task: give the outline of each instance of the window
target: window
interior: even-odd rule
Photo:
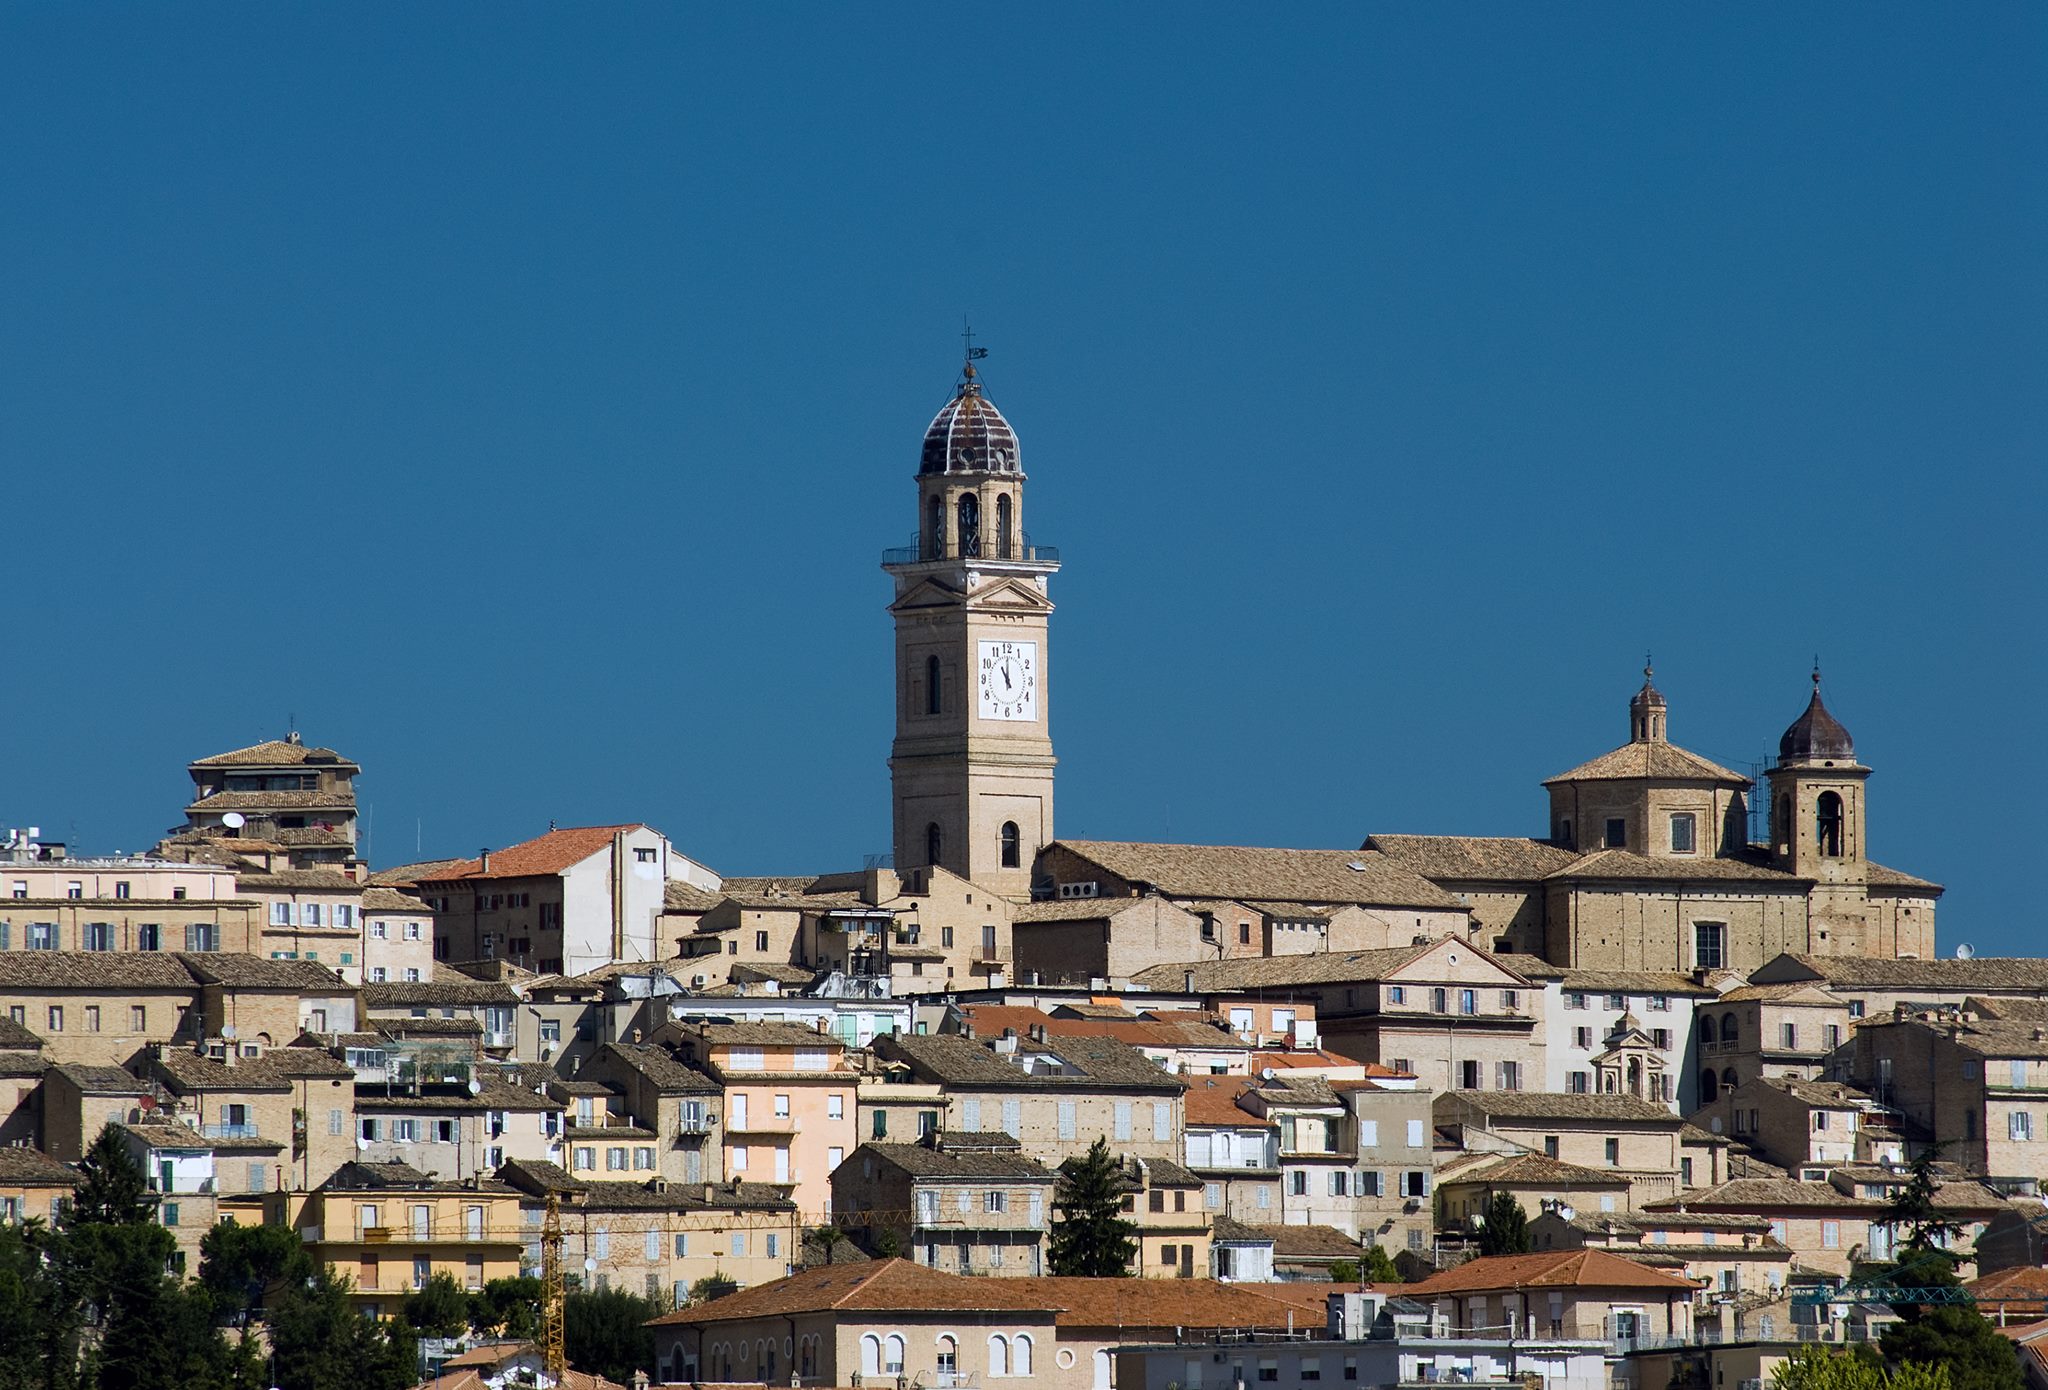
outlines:
[[[596,1171],[596,1148],[592,1146],[579,1146],[574,1149],[574,1165],[577,1170],[586,1171]],[[743,1155],[744,1149],[736,1151]],[[743,1162],[737,1166],[745,1167]]]
[[[1605,822],[1605,839],[1604,844],[1606,848],[1625,848],[1627,844],[1626,822],[1625,818],[1607,818]]]
[[[417,922],[406,922],[404,926],[404,939],[411,941],[417,941],[422,939],[422,933],[421,924]]]
[[[1420,1198],[1428,1195],[1428,1176],[1425,1171],[1415,1170],[1407,1170],[1402,1173],[1401,1188],[1401,1195],[1405,1197]]]
[[[2032,1140],[2030,1112],[2022,1111],[2014,1111],[2009,1114],[2009,1138],[2016,1142],[2026,1142]]]
[[[993,1190],[985,1193],[984,1210],[989,1213],[1001,1213],[1007,1211],[1007,1192]],[[1154,1193],[1155,1198],[1162,1194]]]
[[[57,923],[30,923],[27,927],[27,948],[31,950],[48,950],[53,951],[59,948]]]
[[[198,953],[212,952],[218,950],[219,935],[217,926],[213,924],[198,923],[187,925],[185,929],[185,948],[187,952]]]
[[[48,1030],[52,1032],[62,1032],[64,1028],[64,1010],[62,1005],[49,1005],[48,1010]]]
[[[1482,1078],[1482,1063],[1474,1059],[1465,1059],[1460,1062],[1459,1067],[1460,1076],[1459,1089],[1475,1090],[1481,1088]]]
[[[1696,968],[1714,970],[1723,969],[1725,961],[1725,924],[1700,922],[1694,924],[1694,964]]]
[[[1431,1011],[1439,1014],[1448,1012],[1448,993],[1447,989],[1439,987],[1431,989]]]
[[[1605,1161],[1611,1168],[1619,1163],[1619,1139],[1614,1137],[1604,1139],[1604,1153]]]
[[[1251,939],[1250,923],[1242,920],[1239,925],[1239,938],[1240,944],[1249,944]]]
[[[1839,1248],[1840,1242],[1840,1225],[1838,1221],[1822,1221],[1822,1243],[1824,1248],[1831,1249]]]
[[[1841,1040],[1841,1030],[1838,1024],[1828,1024],[1823,1026],[1824,1040],[1824,1046],[1831,1051],[1839,1047]]]
[[[1652,1038],[1653,1046],[1659,1050],[1668,1051],[1671,1045],[1671,1035],[1669,1029],[1652,1029]]]
[[[1672,813],[1669,823],[1671,852],[1675,854],[1694,854],[1696,847],[1696,818],[1694,813]]]
[[[940,826],[935,822],[927,824],[925,837],[926,855],[926,863],[932,867],[940,864],[943,845],[943,839]]]
[[[147,1032],[147,1005],[132,1005],[130,1011],[130,1031],[138,1033]]]
[[[386,923],[380,921],[371,923],[369,927],[369,934],[372,939],[379,940],[388,939],[388,928]]]
[[[1000,831],[1000,861],[1002,867],[1011,868],[1020,867],[1020,836],[1018,826],[1013,822],[1004,822]]]
[[[1520,1063],[1513,1061],[1502,1061],[1497,1064],[1496,1089],[1504,1091],[1515,1091],[1521,1089]]]
[[[1828,1113],[1824,1111],[1814,1111],[1812,1118],[1812,1128],[1816,1131],[1825,1131],[1828,1127]]]
[[[1057,1120],[1058,1138],[1065,1140],[1075,1139],[1077,1135],[1077,1124],[1076,1103],[1070,1100],[1060,1100],[1057,1104]]]
[[[1512,1012],[1519,1009],[1519,991],[1510,989],[1501,991],[1501,1006],[1504,1011]]]
[[[755,932],[755,951],[766,953],[769,949],[769,933],[763,930]]]
[[[1128,1142],[1132,1136],[1132,1110],[1131,1103],[1126,1101],[1117,1101],[1114,1107],[1113,1118],[1114,1138],[1118,1141]]]
[[[162,1216],[162,1224],[168,1227],[174,1227],[180,1225],[180,1208],[178,1203],[172,1202],[166,1202],[161,1206]]]
[[[1009,1355],[1010,1345],[1008,1339],[1000,1334],[991,1334],[988,1341],[988,1362],[990,1377],[1009,1376]]]
[[[1590,1049],[1592,1045],[1592,1029],[1585,1027],[1573,1028],[1573,1047],[1580,1049]]]
[[[925,714],[936,715],[942,712],[941,691],[941,669],[938,655],[927,656],[925,667]]]
[[[416,983],[421,981],[421,970],[417,967],[406,967],[404,971],[404,981],[410,983]]]
[[[1586,1094],[1590,1092],[1590,1077],[1588,1072],[1584,1070],[1576,1070],[1568,1074],[1568,1092],[1575,1094]]]
[[[1843,853],[1843,808],[1841,796],[1833,791],[1825,791],[1819,797],[1816,804],[1816,829],[1818,852],[1825,857],[1841,857]]]
[[[1476,990],[1470,989],[1461,989],[1459,993],[1459,1014],[1464,1015],[1473,1015],[1477,1014],[1476,999]]]
[[[114,941],[114,926],[110,923],[87,923],[82,927],[81,944],[82,950],[100,952],[111,951],[115,948]]]
[[[84,1026],[86,1031],[95,1033],[101,1031],[101,1007],[97,1005],[86,1005],[83,1010]]]

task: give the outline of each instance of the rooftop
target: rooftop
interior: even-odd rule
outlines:
[[[1049,848],[1062,848],[1129,883],[1149,887],[1168,897],[1265,900],[1276,903],[1347,904],[1460,911],[1464,905],[1400,860],[1379,852],[1061,840]]]
[[[1406,1295],[1423,1300],[1435,1295],[1513,1289],[1557,1287],[1596,1288],[1624,1288],[1690,1294],[1700,1288],[1700,1284],[1604,1251],[1583,1249],[1531,1254],[1476,1258],[1405,1288]]]
[[[489,853],[490,870],[484,871],[481,859],[448,860],[442,867],[421,874],[416,881],[420,886],[484,879],[501,879],[561,874],[574,865],[605,850],[619,834],[643,827],[638,823],[553,829],[543,835]]]

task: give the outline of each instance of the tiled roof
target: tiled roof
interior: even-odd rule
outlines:
[[[719,891],[703,889],[684,881],[672,880],[664,886],[664,911],[682,913],[707,911],[723,899]]]
[[[596,1055],[616,1057],[620,1063],[643,1076],[651,1084],[664,1093],[719,1092],[722,1088],[712,1078],[680,1061],[666,1048],[655,1044],[614,1042],[603,1045]]]
[[[1105,920],[1113,915],[1137,904],[1139,900],[1128,898],[1099,898],[1090,899],[1058,899],[1021,904],[1015,909],[1014,922],[1020,925],[1036,923]]]
[[[2022,1303],[2036,1305],[2048,1304],[2048,1268],[2019,1266],[1998,1271],[1967,1282],[1962,1286],[1975,1296],[1980,1307],[1986,1303],[2009,1304]]]
[[[1191,1075],[1186,1077],[1185,1122],[1187,1126],[1269,1129],[1276,1127],[1274,1122],[1249,1113],[1237,1104],[1238,1098],[1251,1090],[1248,1078],[1240,1076]]]
[[[334,869],[275,869],[266,871],[241,873],[236,876],[237,891],[288,890],[330,890],[354,893],[361,891],[362,885],[350,875]]]
[[[356,803],[352,794],[314,791],[291,791],[257,792],[232,791],[217,793],[194,801],[185,808],[187,812],[286,809],[329,809],[353,811]]]
[[[310,960],[275,960],[249,954],[227,953],[180,953],[178,957],[198,982],[238,989],[285,990],[310,993],[329,994],[349,988],[335,972],[324,965]]]
[[[1937,895],[1943,891],[1941,884],[1874,862],[1867,862],[1867,879],[1872,886],[1908,889],[1930,890]]]
[[[271,832],[277,844],[289,848],[351,848],[355,843],[348,833],[340,830],[315,827],[284,827]]]
[[[518,1003],[520,996],[516,990],[502,982],[451,978],[432,981],[367,983],[360,987],[365,1010],[374,1011],[413,1007],[510,1005]]]
[[[1052,1053],[1075,1069],[1073,1074],[1030,1074],[978,1041],[953,1035],[896,1035],[876,1038],[873,1051],[881,1059],[900,1058],[940,1083],[964,1087],[1089,1089],[1101,1087],[1182,1090],[1182,1083],[1125,1043],[1102,1037],[1065,1037],[1045,1046],[1019,1042],[1019,1054]]]
[[[1834,997],[1822,986],[1808,982],[1741,986],[1719,995],[1719,1001],[1724,1003],[1747,1002],[1797,1002],[1831,1006],[1847,1010],[1847,1003]]]
[[[936,1146],[917,1143],[869,1143],[858,1148],[852,1157],[871,1156],[878,1161],[890,1164],[915,1177],[958,1178],[1014,1178],[1053,1183],[1056,1174],[1041,1164],[1013,1149],[969,1147],[958,1148],[942,1143]]]
[[[1434,1100],[1438,1123],[1452,1122],[1469,1113],[1501,1120],[1553,1120],[1570,1119],[1623,1124],[1651,1123],[1677,1129],[1682,1122],[1672,1111],[1628,1095],[1549,1093],[1545,1092],[1463,1090],[1439,1093]]]
[[[420,884],[482,879],[496,879],[560,874],[576,864],[608,848],[617,834],[641,828],[639,823],[556,829],[540,836],[490,853],[490,871],[482,872],[480,859],[461,860],[420,876]]]
[[[369,875],[368,882],[373,885],[400,887],[411,887],[422,879],[437,872],[469,862],[461,859],[436,859],[405,864],[374,872]]]
[[[1656,1212],[1682,1205],[1688,1208],[1712,1208],[1738,1212],[1753,1212],[1781,1208],[1828,1207],[1863,1211],[1884,1208],[1887,1204],[1882,1200],[1848,1196],[1827,1183],[1804,1182],[1793,1179],[1745,1178],[1731,1180],[1712,1187],[1689,1190],[1680,1197],[1646,1204],[1645,1211]]]
[[[420,915],[427,915],[431,910],[421,899],[397,889],[374,884],[363,889],[362,907],[365,914],[378,914],[393,913]]]
[[[1547,876],[1550,881],[1604,880],[1609,881],[1725,881],[1770,882],[1792,889],[1811,881],[1746,858],[1706,856],[1688,857],[1649,856],[1624,849],[1607,849],[1591,852]]]
[[[748,1022],[695,1024],[689,1028],[691,1032],[701,1034],[707,1046],[720,1047],[739,1045],[773,1046],[829,1050],[843,1048],[843,1041],[834,1035],[787,1021]]]
[[[727,1322],[832,1310],[844,1312],[1019,1311],[1014,1295],[1003,1286],[1026,1285],[1037,1310],[1049,1316],[1058,1305],[1043,1288],[1046,1279],[1010,1280],[953,1275],[925,1268],[901,1258],[861,1265],[823,1267],[745,1289],[710,1302],[679,1309],[651,1320],[653,1326]]]
[[[81,1179],[78,1171],[32,1148],[9,1146],[0,1148],[0,1187],[75,1187]]]
[[[99,990],[193,990],[196,981],[179,955],[151,953],[12,951],[0,952],[0,990],[94,989]]]
[[[319,747],[308,748],[300,742],[291,740],[271,740],[258,744],[195,760],[187,766],[192,768],[238,766],[269,767],[293,767],[309,765],[334,766],[357,772],[361,771],[360,766],[331,749]]]
[[[1767,963],[1751,976],[1766,982],[1816,978],[1836,988],[1906,989],[1925,988],[1949,991],[1983,991],[1989,993],[2048,990],[2048,959],[1981,957],[1967,959],[1937,958],[1930,959],[1823,956],[1789,953]]]
[[[1448,1174],[1440,1176],[1440,1183],[1471,1182],[1501,1186],[1626,1186],[1629,1180],[1624,1173],[1592,1169],[1540,1155],[1521,1154],[1504,1156],[1492,1161],[1484,1161],[1459,1170],[1454,1177]]]
[[[1751,1083],[1779,1091],[1806,1104],[1826,1108],[1859,1109],[1874,1103],[1874,1097],[1840,1082],[1815,1081],[1789,1077],[1760,1077]]]
[[[1670,781],[1707,781],[1746,788],[1752,783],[1750,778],[1670,743],[1645,741],[1629,743],[1560,774],[1545,780],[1544,785],[1575,781],[1646,779]]]
[[[1391,856],[1371,851],[1313,850],[1062,840],[1055,844],[1131,883],[1149,885],[1167,897],[1243,899],[1248,897],[1286,903],[1357,904],[1385,907],[1461,910],[1458,900]]]
[[[84,1095],[125,1095],[150,1093],[155,1089],[150,1083],[119,1067],[75,1064],[65,1064],[52,1067],[51,1072],[63,1077]]]
[[[1574,969],[1563,969],[1557,973],[1563,991],[1607,994],[1680,995],[1714,997],[1714,991],[1682,973],[1653,971],[1609,971]]]
[[[150,1064],[176,1091],[187,1092],[206,1090],[246,1091],[288,1091],[296,1072],[288,1072],[271,1063],[273,1053],[267,1052],[255,1058],[238,1058],[233,1066],[182,1047],[167,1046],[150,1058]],[[335,1063],[342,1075],[352,1076],[353,1072],[343,1064]],[[305,1053],[305,1049],[284,1049],[281,1051]]]
[[[1438,835],[1375,835],[1367,837],[1363,848],[1383,852],[1433,881],[1482,881],[1532,883],[1579,858],[1578,852],[1541,840],[1527,838]]]
[[[1272,1239],[1275,1261],[1311,1259],[1354,1259],[1360,1254],[1361,1244],[1338,1229],[1325,1225],[1302,1224],[1250,1226],[1258,1236]]]
[[[44,1045],[44,1040],[24,1025],[6,1017],[0,1017],[0,1050],[38,1050]]]
[[[1377,980],[1401,968],[1430,948],[1427,944],[1366,950],[1269,957],[1247,957],[1152,966],[1133,976],[1133,982],[1154,989],[1219,993],[1345,981]]]
[[[1684,1279],[1604,1251],[1583,1249],[1532,1254],[1476,1258],[1407,1287],[1406,1294],[1422,1300],[1437,1295],[1512,1289],[1560,1287],[1591,1288],[1623,1288],[1690,1293],[1701,1287],[1697,1281]]]

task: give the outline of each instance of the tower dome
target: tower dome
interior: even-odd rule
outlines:
[[[1825,707],[1820,692],[1821,675],[1817,665],[1812,676],[1814,688],[1808,707],[1784,733],[1780,741],[1780,761],[1833,760],[1853,762],[1855,755],[1853,740],[1849,732]]]
[[[1630,700],[1631,743],[1664,742],[1666,738],[1667,705],[1665,699],[1653,684],[1653,668],[1646,658],[1643,686]]]
[[[1014,430],[992,402],[983,393],[974,367],[969,363],[954,397],[938,412],[927,429],[922,446],[919,475],[986,473],[1022,477],[1019,444]]]

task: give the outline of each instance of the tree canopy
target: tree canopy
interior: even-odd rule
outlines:
[[[1097,1138],[1084,1158],[1063,1162],[1055,1198],[1049,1257],[1052,1274],[1064,1276],[1120,1277],[1128,1275],[1137,1254],[1136,1225],[1122,1216],[1123,1182],[1122,1168],[1102,1137]]]

